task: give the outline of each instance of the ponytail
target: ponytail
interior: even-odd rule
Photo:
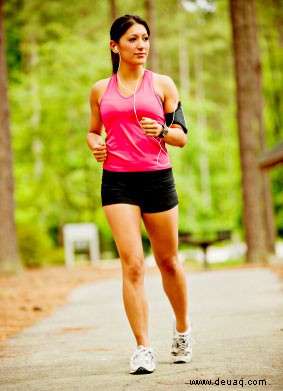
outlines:
[[[112,70],[113,74],[116,74],[118,72],[119,64],[120,60],[119,55],[118,53],[114,53],[111,49],[111,56],[112,66]]]

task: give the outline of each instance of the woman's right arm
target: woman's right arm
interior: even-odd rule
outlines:
[[[87,135],[87,143],[95,158],[99,162],[104,162],[107,157],[107,152],[106,145],[101,135],[102,133],[103,125],[100,113],[99,106],[99,101],[101,98],[101,92],[105,83],[103,79],[103,81],[98,82],[92,87],[90,95],[91,118],[90,119],[90,127],[89,131]]]

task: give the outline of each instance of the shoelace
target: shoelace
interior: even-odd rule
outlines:
[[[132,358],[133,361],[138,361],[138,362],[143,360],[146,359],[146,360],[155,359],[155,358],[157,354],[157,349],[153,348],[149,348],[141,347],[143,348],[138,348],[138,349],[134,354]],[[149,358],[148,356],[150,355],[151,357]]]
[[[175,345],[177,348],[182,350],[185,351],[187,347],[191,347],[195,343],[194,339],[190,336],[188,338],[184,337],[177,337],[175,343]]]

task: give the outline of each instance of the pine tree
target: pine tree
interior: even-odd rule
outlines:
[[[233,35],[235,65],[237,88],[237,114],[242,176],[243,206],[243,213],[244,227],[247,245],[247,262],[265,261],[268,253],[263,209],[264,205],[262,195],[263,183],[257,160],[261,151],[259,132],[260,128],[260,123],[258,113],[258,79],[259,65],[257,56],[253,46],[254,44],[254,33],[253,25],[254,7],[253,0],[248,1],[244,0],[230,0],[230,5]]]
[[[19,255],[14,215],[14,199],[13,192],[14,186],[12,169],[13,165],[10,130],[9,125],[9,107],[7,93],[7,71],[5,51],[4,13],[4,0],[0,0],[0,201],[0,272],[13,272],[21,269],[21,263]]]

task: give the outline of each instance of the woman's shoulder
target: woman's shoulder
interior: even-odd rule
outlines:
[[[90,95],[91,99],[95,100],[99,102],[102,98],[108,85],[111,78],[110,76],[109,78],[103,79],[101,79],[95,82],[92,86]]]
[[[154,81],[163,86],[165,86],[165,87],[174,85],[174,82],[172,78],[168,76],[163,74],[160,74],[153,72],[152,73]]]
[[[154,73],[153,71],[153,80],[155,89],[161,98],[163,102],[167,96],[174,95],[178,94],[177,91],[175,84],[172,78],[166,75]]]
[[[111,77],[108,78],[99,80],[94,83],[91,89],[92,92],[97,93],[101,92],[101,91],[106,89],[109,82],[111,78]]]

